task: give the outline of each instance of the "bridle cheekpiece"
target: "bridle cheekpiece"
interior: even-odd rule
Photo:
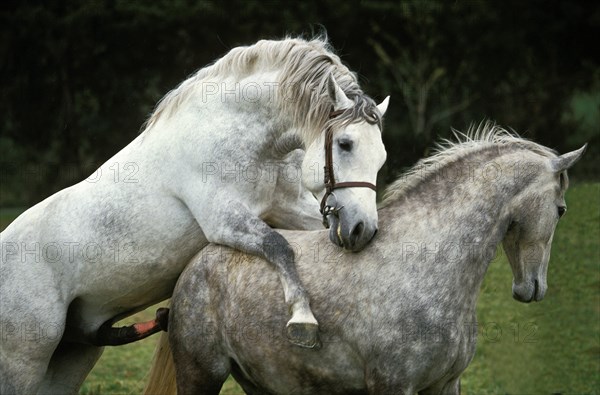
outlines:
[[[325,189],[326,191],[321,201],[320,208],[320,212],[323,218],[323,224],[327,229],[329,226],[327,217],[332,214],[337,216],[339,211],[345,206],[337,207],[337,197],[333,206],[327,204],[327,200],[332,195],[335,199],[335,194],[332,192],[336,189],[356,187],[365,187],[376,191],[376,187],[373,183],[358,181],[349,181],[336,183],[333,164],[333,132],[332,127],[330,124],[325,131],[325,141],[324,145],[325,153],[324,179]],[[342,114],[346,110],[334,110],[330,113],[329,118],[332,119]]]

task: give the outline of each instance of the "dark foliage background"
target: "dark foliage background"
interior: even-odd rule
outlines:
[[[326,31],[335,49],[352,70],[356,71],[366,92],[379,101],[389,94],[392,98],[384,133],[389,158],[381,176],[385,183],[425,154],[436,138],[449,136],[451,126],[460,130],[488,118],[517,131],[527,137],[564,152],[590,142],[586,161],[576,169],[579,177],[596,177],[600,143],[600,53],[597,41],[600,36],[600,8],[595,1],[554,0],[462,1],[367,1],[347,0],[282,2],[249,0],[221,1],[66,0],[5,2],[0,7],[0,206],[27,206],[91,174],[94,169],[134,138],[157,100],[190,74],[226,53],[232,47],[253,43],[262,38],[280,38],[286,35],[312,35]]]

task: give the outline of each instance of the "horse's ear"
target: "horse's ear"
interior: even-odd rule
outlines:
[[[390,96],[387,96],[381,103],[377,105],[377,107],[382,116],[386,113],[389,103]]]
[[[562,155],[558,157],[551,160],[551,167],[553,172],[558,173],[568,169],[580,159],[584,153],[587,147],[587,142],[584,146],[579,149]]]
[[[339,86],[331,73],[328,78],[327,86],[329,95],[333,103],[334,111],[350,108],[354,106],[354,102],[347,97],[343,91]]]

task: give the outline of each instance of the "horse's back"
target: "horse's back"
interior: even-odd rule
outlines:
[[[288,393],[299,388],[311,388],[312,393],[349,393],[366,391],[366,382],[372,379],[366,372],[393,366],[394,371],[378,373],[405,378],[406,389],[425,388],[438,380],[440,374],[452,376],[466,367],[474,349],[474,336],[466,338],[451,325],[464,317],[454,317],[440,324],[437,320],[437,307],[428,303],[429,284],[418,280],[427,276],[426,264],[399,256],[391,266],[388,248],[390,242],[384,232],[362,253],[348,253],[328,243],[326,231],[308,232],[281,231],[295,249],[298,271],[311,297],[311,306],[320,324],[320,336],[324,346],[319,350],[306,350],[289,346],[282,328],[288,313],[281,298],[276,271],[266,261],[220,246],[210,245],[196,255],[181,275],[173,296],[170,337],[183,350],[176,359],[178,365],[194,358],[235,362],[231,367],[242,382],[249,380],[274,393]],[[415,281],[405,280],[412,275]]]
[[[270,393],[325,393],[329,394],[366,393],[363,377],[363,360],[354,347],[342,338],[337,325],[346,318],[338,305],[331,305],[331,295],[327,296],[328,303],[322,300],[326,291],[316,292],[319,287],[307,280],[307,287],[313,298],[313,307],[317,313],[321,328],[322,350],[307,350],[288,344],[284,329],[288,314],[286,305],[281,297],[281,291],[276,270],[265,261],[225,247],[211,244],[196,255],[181,275],[173,295],[169,331],[177,368],[187,369],[194,364],[193,360],[214,361],[214,366],[204,366],[203,369],[213,369],[223,364],[229,364],[231,371],[241,384],[248,382],[258,383],[263,390],[268,389]],[[321,232],[319,238],[322,248],[330,244],[321,238],[327,233]],[[301,275],[308,269],[298,261]],[[314,377],[314,371],[321,369],[319,379]],[[297,256],[309,253],[296,251]],[[297,232],[284,232],[288,236]]]

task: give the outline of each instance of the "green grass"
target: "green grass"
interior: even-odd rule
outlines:
[[[492,264],[483,285],[478,304],[479,335],[476,355],[463,376],[462,383],[463,394],[600,394],[600,183],[574,184],[567,193],[568,212],[561,221],[555,234],[548,274],[549,289],[543,302],[526,305],[514,301],[511,296],[512,272],[502,253]],[[89,376],[81,390],[81,394],[139,394],[142,390],[157,337],[153,337],[127,346],[107,348],[100,360]],[[243,393],[230,378],[221,393],[230,395]],[[151,319],[154,308],[130,318],[127,322]],[[2,228],[8,223],[0,210]]]

